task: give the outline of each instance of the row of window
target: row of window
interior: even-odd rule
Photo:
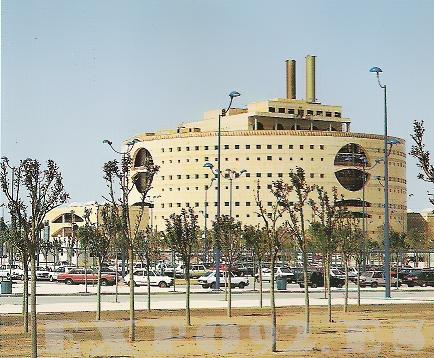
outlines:
[[[248,144],[249,145],[245,145],[245,149],[254,149],[252,148],[261,149],[263,147],[267,149],[273,149],[273,145],[264,145],[258,144],[253,146]],[[192,147],[189,146],[185,147],[185,151],[192,151],[194,147],[195,152],[200,150],[200,146],[196,146]],[[165,152],[166,149],[169,151],[167,152],[173,152],[173,148],[170,147],[168,148],[161,148],[161,152]],[[231,146],[229,145],[224,145],[221,149],[229,150]],[[274,147],[280,150],[284,149],[284,145],[278,145]],[[205,145],[202,150],[209,150],[211,146]],[[320,150],[324,150],[326,146],[322,145],[317,146]],[[233,145],[233,149],[240,149],[240,145]],[[178,152],[182,151],[182,147],[176,147],[176,151]],[[294,149],[294,145],[290,144],[292,145],[288,145],[288,149]],[[310,145],[305,147],[309,147],[311,149],[315,149],[315,145]],[[299,149],[304,149],[305,145],[299,145]],[[218,150],[218,145],[214,145],[214,150]]]
[[[307,110],[290,108],[278,107],[269,107],[268,111],[272,113],[280,113],[295,114],[301,117],[303,117],[305,114],[309,116],[314,116],[312,115],[320,116],[331,117],[333,116],[337,118],[341,118],[341,112],[336,112],[316,110],[317,111],[311,110]]]
[[[193,179],[199,179],[201,175],[197,174],[191,175],[188,174],[183,176],[179,174],[177,175],[176,175],[176,179],[188,179],[186,180]],[[256,178],[258,178],[265,177],[272,178],[274,173],[257,173],[255,174]],[[174,175],[170,175],[166,176],[162,175],[161,180],[173,180],[175,177]],[[214,175],[208,173],[204,173],[206,174],[203,174],[203,178],[210,178]],[[279,178],[283,178],[283,173],[278,173],[274,175],[275,176]],[[251,177],[251,173],[246,172],[244,174],[246,178],[250,178]],[[310,178],[315,178],[315,174],[314,173],[310,173]],[[224,174],[225,178],[229,178],[229,174],[226,173]],[[324,174],[319,174],[319,178],[324,178]],[[289,177],[289,172],[288,175]]]

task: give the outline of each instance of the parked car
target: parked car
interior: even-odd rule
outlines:
[[[168,276],[160,275],[151,269],[149,272],[149,284],[152,286],[158,286],[164,288],[172,286],[174,282],[174,279]],[[133,271],[133,281],[135,286],[144,285],[148,285],[147,272],[146,270],[141,269]],[[130,274],[127,274],[124,278],[124,282],[129,286],[131,279]]]
[[[405,282],[407,283],[408,287],[421,286],[423,287],[428,286],[434,286],[434,271],[432,270],[424,270],[418,272],[416,271],[412,274],[407,276]]]
[[[49,276],[50,272],[48,268],[40,266],[37,266],[36,269],[36,280],[49,280]],[[31,270],[29,266],[28,276],[30,279],[31,274]]]
[[[198,283],[204,288],[211,288],[216,289],[216,271],[209,271],[202,276],[198,278]],[[248,277],[244,276],[237,276],[233,273],[231,273],[231,284],[232,288],[237,287],[241,289],[249,285]],[[225,286],[228,282],[228,271],[220,271],[220,285]]]
[[[319,271],[310,271],[309,274],[308,281],[308,285],[313,288],[320,287],[324,287],[324,276],[323,272]],[[333,287],[341,288],[343,287],[345,283],[345,279],[343,279],[337,276],[332,276],[331,274],[330,279],[330,286]],[[298,283],[301,288],[304,288],[304,279],[303,274],[299,279]]]
[[[86,276],[85,274],[85,270],[80,268],[75,268],[70,270],[66,273],[62,273],[57,276],[57,282],[63,282],[68,285],[85,283],[85,279],[89,283],[97,283],[98,279],[97,273],[90,269],[86,270]],[[109,274],[101,274],[101,285],[104,286],[111,285],[115,284],[115,275]]]
[[[53,271],[49,272],[48,278],[50,282],[56,281],[59,274],[66,273],[67,273],[71,270],[77,268],[74,266],[59,266]]]
[[[2,264],[0,268],[0,277],[6,278],[10,278],[10,272],[12,277],[12,279],[22,279],[24,276],[24,272],[22,268],[19,265],[15,264]]]
[[[385,286],[385,281],[384,272],[382,271],[368,271],[363,273],[360,277],[360,284],[359,282],[360,287],[364,287],[369,286],[375,288],[379,286]],[[391,277],[391,285],[396,285],[397,281],[397,279],[393,277]],[[398,286],[402,285],[401,284],[401,280],[398,281]]]
[[[288,267],[275,267],[275,271],[274,273],[275,277],[284,277],[286,278],[288,283],[294,282],[293,281],[295,276],[291,269]],[[270,282],[271,280],[271,270],[268,268],[263,268],[262,271],[262,281]],[[259,272],[255,274],[255,279],[258,283],[259,281]]]

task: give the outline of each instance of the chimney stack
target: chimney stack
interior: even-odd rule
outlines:
[[[288,99],[296,99],[296,61],[291,59],[287,59],[289,60],[286,60],[286,95]]]
[[[315,91],[315,56],[307,55],[306,58],[306,101],[312,103],[316,102]]]

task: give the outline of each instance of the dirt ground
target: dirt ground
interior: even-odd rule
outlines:
[[[279,308],[277,321],[278,327],[277,353],[271,354],[269,309],[235,309],[232,318],[227,318],[225,310],[192,310],[192,327],[185,328],[184,311],[138,311],[136,339],[135,343],[128,343],[128,312],[103,312],[101,322],[95,322],[93,313],[40,314],[38,329],[39,357],[253,357],[287,357],[368,357],[383,358],[408,356],[417,357],[434,357],[434,305],[408,305],[372,306],[350,307],[350,313],[343,313],[341,307],[334,307],[333,323],[328,322],[326,308],[315,307],[311,309],[311,333],[304,335],[304,307]],[[21,319],[20,315],[2,315],[0,319],[0,357],[28,357],[30,353],[30,338],[22,333]]]

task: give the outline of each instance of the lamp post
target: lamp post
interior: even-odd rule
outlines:
[[[221,203],[221,118],[225,116],[227,111],[230,109],[234,98],[239,97],[240,93],[236,91],[232,91],[229,95],[230,99],[229,105],[228,105],[227,109],[222,109],[221,113],[219,113],[218,120],[218,148],[217,146],[218,151],[217,156],[218,160],[217,175],[217,210],[216,217],[217,221],[220,217]],[[217,238],[217,244],[215,250],[215,256],[216,278],[216,285],[215,289],[220,291],[220,259],[219,238]]]
[[[126,184],[126,180],[128,176],[129,172],[129,166],[127,161],[130,157],[130,154],[135,144],[141,142],[139,139],[136,138],[126,143],[127,149],[123,152],[116,150],[113,146],[113,142],[107,139],[103,140],[103,143],[109,145],[112,151],[122,156],[122,167],[125,168],[125,171],[123,170],[121,181],[122,188],[125,188]],[[121,274],[123,278],[125,275],[125,249],[123,248],[121,253],[122,263]],[[123,190],[123,202],[127,202],[125,196],[128,195],[126,190]]]
[[[381,68],[377,67],[372,67],[370,70],[371,73],[375,73],[376,75],[379,87],[384,90],[384,250],[385,248],[384,256],[385,260],[384,261],[385,289],[385,298],[390,298],[390,252],[389,229],[389,200],[388,193],[389,195],[388,182],[388,160],[387,147],[388,143],[387,122],[387,89],[385,84],[383,85],[380,80],[380,73],[382,72]]]
[[[207,227],[208,211],[208,191],[211,187],[215,179],[215,175],[214,174],[209,185],[205,186],[205,194],[204,209],[203,213],[201,210],[201,214],[202,212],[204,216],[204,238],[203,236],[204,242],[204,253],[203,260],[204,262],[208,262],[208,231]],[[203,167],[209,167],[207,166],[203,165],[205,166]]]
[[[236,171],[231,169],[226,169],[226,172],[230,181],[230,207],[229,216],[232,217],[233,208],[232,210],[233,204],[232,198],[233,196],[233,180],[238,178],[240,177],[247,172],[245,169],[243,169],[239,172]]]

